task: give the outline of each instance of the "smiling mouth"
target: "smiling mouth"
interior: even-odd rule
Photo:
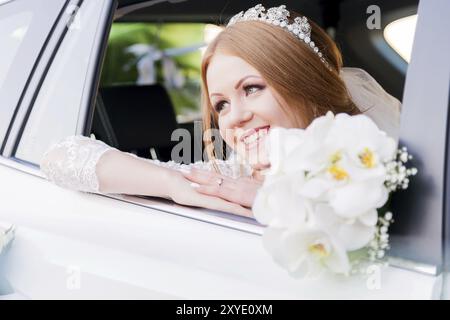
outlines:
[[[253,129],[249,132],[243,135],[240,139],[240,140],[246,147],[247,148],[251,147],[257,144],[257,143],[262,137],[266,136],[269,131],[270,127],[271,126],[263,126],[261,127],[255,128]]]

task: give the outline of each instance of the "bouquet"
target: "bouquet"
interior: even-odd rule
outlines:
[[[362,261],[382,261],[389,246],[388,228],[393,219],[392,212],[381,212],[381,208],[386,204],[390,194],[398,189],[407,189],[409,182],[409,177],[417,173],[416,168],[406,169],[405,164],[411,157],[405,148],[398,150],[396,141],[380,130],[371,119],[364,115],[353,116],[329,112],[324,116],[317,118],[305,129],[292,129],[272,128],[267,139],[269,154],[270,168],[265,174],[265,180],[256,197],[252,208],[256,219],[266,227],[263,237],[264,246],[274,259],[292,275],[301,277],[318,275],[324,271],[348,275],[354,272]]]

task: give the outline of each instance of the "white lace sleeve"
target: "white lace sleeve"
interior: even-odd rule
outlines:
[[[40,166],[41,170],[49,180],[62,187],[74,190],[97,193],[99,193],[99,184],[96,172],[96,167],[102,155],[109,150],[117,150],[101,141],[83,136],[75,135],[77,136],[70,136],[53,146],[45,153],[41,161]],[[237,165],[236,161],[226,160],[216,160],[217,165],[222,174],[234,178],[251,175],[251,171],[250,167]],[[141,159],[163,167],[179,170],[188,169],[192,167],[210,171],[214,170],[213,162],[203,162],[199,161],[189,165],[177,163],[173,161],[165,162],[150,159],[140,158]],[[133,153],[127,153],[130,155],[136,157]]]
[[[82,136],[69,136],[47,150],[42,159],[40,165],[41,170],[49,180],[62,187],[75,190],[90,192],[98,192],[99,185],[96,173],[96,166],[101,156],[107,151],[114,149],[101,141]]]

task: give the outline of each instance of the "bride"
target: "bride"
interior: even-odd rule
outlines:
[[[372,118],[379,127],[393,137],[398,138],[400,102],[386,92],[371,76],[361,69],[342,68],[342,57],[334,41],[315,23],[281,6],[268,9],[258,5],[234,16],[225,28],[208,47],[202,61],[202,107],[205,145],[209,160],[188,165],[140,158],[132,154],[122,152],[100,141],[81,136],[71,136],[50,148],[42,158],[41,169],[49,179],[58,185],[75,190],[98,193],[142,195],[167,198],[183,205],[203,207],[248,216],[252,216],[251,207],[256,194],[264,179],[264,172],[270,165],[267,160],[267,147],[264,142],[267,134],[273,127],[304,128],[310,124],[314,118],[324,115],[329,111],[354,115],[362,112]],[[225,160],[217,159],[212,137],[212,128],[218,128],[223,141],[233,150],[232,156]]]

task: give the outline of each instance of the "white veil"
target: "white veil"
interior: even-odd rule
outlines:
[[[401,102],[397,99],[385,91],[372,76],[362,69],[345,67],[341,69],[340,75],[346,85],[352,99],[361,112],[371,118],[377,125],[381,129],[397,141],[399,137],[400,116]]]

